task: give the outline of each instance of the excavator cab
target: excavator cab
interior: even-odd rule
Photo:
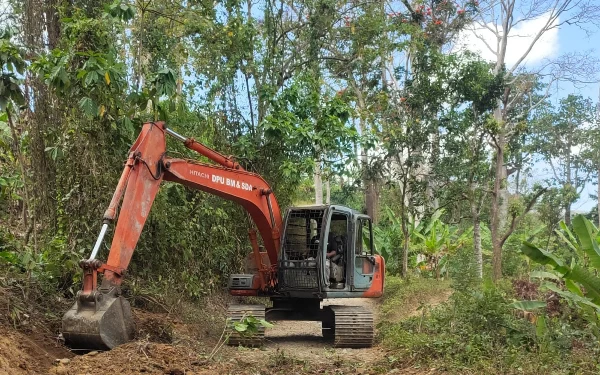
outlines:
[[[334,205],[298,207],[289,209],[285,218],[278,269],[279,273],[277,291],[282,295],[301,298],[316,297],[321,299],[345,297],[360,297],[373,286],[374,279],[383,276],[375,274],[377,258],[373,253],[372,238],[372,226],[370,218],[344,206]],[[376,284],[371,294],[382,294],[382,285]]]

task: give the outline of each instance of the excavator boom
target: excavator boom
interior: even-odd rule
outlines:
[[[89,259],[83,260],[80,264],[84,271],[83,287],[77,296],[77,301],[64,316],[62,330],[66,343],[73,347],[81,349],[110,349],[133,338],[134,330],[129,303],[121,295],[120,286],[162,181],[169,181],[207,192],[238,203],[245,209],[253,220],[263,241],[266,253],[260,251],[254,229],[249,230],[255,262],[259,273],[257,289],[265,291],[273,287],[276,282],[277,263],[282,223],[282,216],[276,199],[269,185],[259,175],[246,171],[235,161],[190,138],[186,138],[167,128],[163,122],[144,123],[141,133],[131,148],[122,174],[109,206],[105,213],[102,229]],[[166,133],[183,142],[186,147],[208,158],[218,165],[166,157]],[[95,259],[109,225],[115,219],[120,200],[123,199],[107,261],[103,263]],[[102,284],[98,287],[98,273],[103,274]]]

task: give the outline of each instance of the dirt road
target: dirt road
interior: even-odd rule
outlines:
[[[291,355],[300,360],[310,361],[314,363],[333,363],[339,360],[361,363],[368,363],[382,358],[383,351],[377,347],[365,349],[343,349],[333,348],[330,343],[324,340],[322,336],[320,322],[288,321],[274,321],[274,326],[266,331],[266,351],[271,353],[279,351]],[[371,299],[353,298],[351,299],[325,300],[321,305],[331,305],[329,304],[366,307],[374,312],[375,325],[378,321],[378,301]]]

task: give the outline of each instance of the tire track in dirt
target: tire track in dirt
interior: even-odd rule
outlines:
[[[303,321],[273,321],[274,327],[267,329],[265,333],[266,344],[265,349],[267,353],[277,353],[291,356],[299,360],[309,361],[313,363],[334,363],[339,360],[356,362],[357,364],[373,362],[382,358],[384,353],[377,347],[357,349],[347,348],[333,348],[331,344],[321,336],[321,322]],[[331,299],[322,301],[322,306],[331,305],[361,306],[373,311],[376,326],[378,322],[379,302],[373,299],[361,298],[348,298],[346,299]]]

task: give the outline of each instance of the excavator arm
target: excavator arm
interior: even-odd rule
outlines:
[[[282,219],[280,209],[271,188],[261,176],[245,170],[231,158],[225,156],[190,138],[186,138],[167,128],[163,121],[144,124],[141,133],[131,148],[121,176],[108,208],[105,212],[103,226],[89,259],[83,260],[80,264],[84,271],[83,288],[78,294],[76,304],[63,317],[63,337],[73,347],[94,349],[111,348],[133,338],[133,325],[129,304],[120,294],[120,287],[162,181],[170,181],[213,194],[238,203],[246,210],[254,222],[262,238],[267,257],[260,251],[255,231],[252,227],[249,232],[255,263],[258,270],[257,289],[265,291],[275,286]],[[166,133],[183,142],[186,147],[199,153],[218,165],[209,164],[166,156]],[[122,202],[107,262],[103,263],[95,259],[109,225],[115,218],[121,198]],[[98,289],[98,273],[104,273],[102,284]]]

